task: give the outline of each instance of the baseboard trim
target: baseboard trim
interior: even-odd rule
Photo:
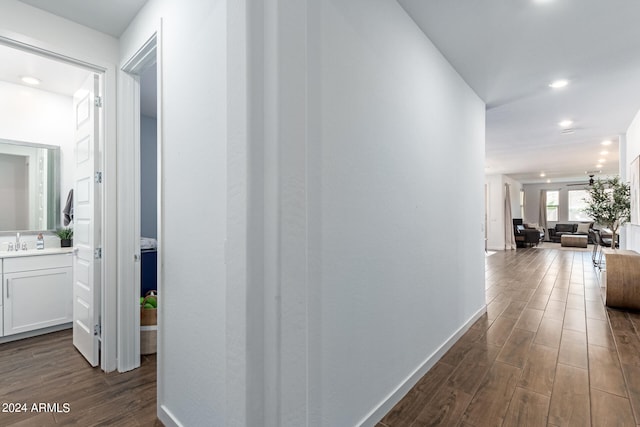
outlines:
[[[20,333],[12,335],[8,335],[4,337],[0,338],[0,344],[37,336],[72,328],[74,323],[70,322],[59,325],[48,327]]]
[[[356,425],[360,427],[375,426],[409,391],[435,364],[468,330],[486,311],[486,305],[483,305],[481,309],[479,310],[433,353],[392,392]]]
[[[184,427],[176,418],[168,408],[164,405],[159,405],[158,411],[157,415],[159,420],[163,423],[165,427]]]

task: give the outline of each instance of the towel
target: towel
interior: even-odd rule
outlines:
[[[65,206],[63,210],[64,218],[64,225],[67,226],[73,221],[73,215],[74,217],[73,208],[73,189],[71,189],[68,194],[67,200]]]

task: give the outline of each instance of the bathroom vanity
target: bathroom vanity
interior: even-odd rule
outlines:
[[[52,248],[41,250],[0,251],[0,275],[2,279],[2,295],[0,302],[0,342],[27,337],[71,327],[73,318],[73,268],[73,248]]]

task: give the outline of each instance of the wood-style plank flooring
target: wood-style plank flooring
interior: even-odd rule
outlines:
[[[606,308],[603,303],[599,272],[592,267],[590,251],[532,248],[500,252],[486,258],[486,289],[487,313],[472,326],[469,330],[380,422],[377,427],[422,426],[595,426],[640,426],[640,313]]]
[[[163,426],[156,418],[156,355],[144,356],[140,368],[130,372],[105,374],[98,368],[91,368],[73,346],[71,329],[50,334],[0,345],[0,426],[31,427],[66,426],[119,426],[123,427],[146,426]],[[2,412],[14,409],[9,404],[19,404],[27,412]],[[48,408],[44,405],[41,409],[39,404],[51,404]],[[69,404],[66,414],[64,404]]]

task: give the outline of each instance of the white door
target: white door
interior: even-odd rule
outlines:
[[[99,364],[99,354],[101,294],[101,263],[99,250],[100,242],[100,187],[101,177],[97,175],[99,158],[99,102],[96,102],[96,94],[99,94],[99,75],[91,75],[74,96],[75,126],[75,163],[76,169],[74,187],[74,251],[73,320],[73,343],[93,367]]]

